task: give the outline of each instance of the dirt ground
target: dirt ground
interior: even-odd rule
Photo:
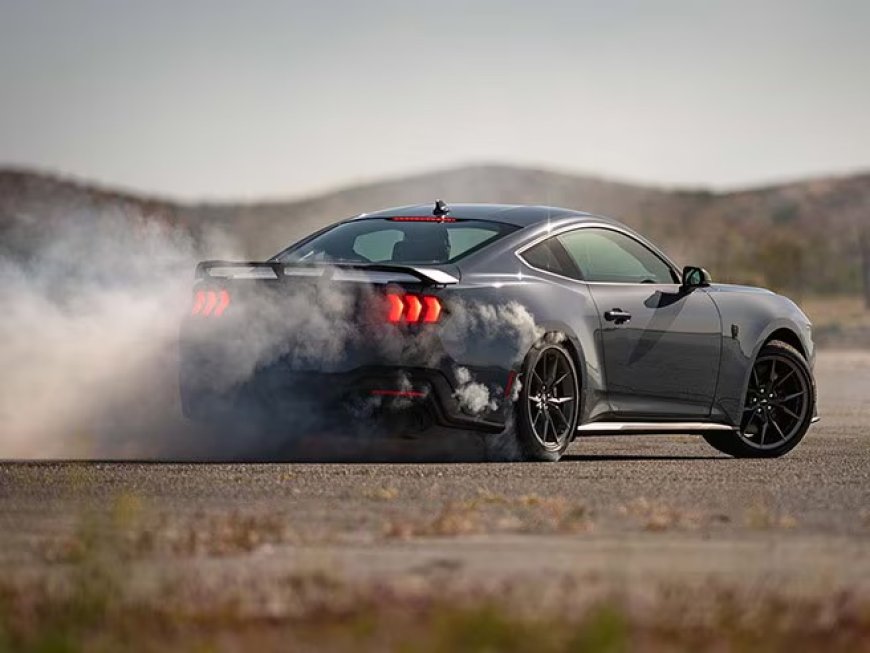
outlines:
[[[649,617],[663,597],[682,599],[681,619],[694,612],[701,622],[711,612],[705,601],[725,594],[746,607],[769,595],[784,604],[855,605],[870,619],[870,385],[870,351],[822,351],[816,367],[822,419],[788,457],[771,461],[735,460],[720,455],[697,437],[679,436],[589,438],[576,443],[559,464],[275,464],[7,463],[0,465],[0,570],[12,598],[38,591],[44,597],[71,591],[69,578],[80,570],[109,579],[119,601],[157,602],[186,611],[231,605],[247,618],[299,616],[315,605],[360,602],[361,588],[380,588],[390,605],[449,597],[484,597],[532,614],[558,615],[616,597]]]

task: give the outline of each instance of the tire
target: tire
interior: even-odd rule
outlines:
[[[521,378],[522,386],[515,410],[515,426],[514,431],[521,459],[528,461],[553,462],[558,461],[573,439],[580,411],[580,385],[576,366],[570,352],[560,344],[545,341],[536,345],[525,358]]]
[[[754,363],[747,390],[739,433],[729,433],[717,432],[704,435],[705,440],[719,451],[738,458],[774,458],[784,455],[793,449],[803,438],[812,422],[816,399],[815,384],[807,361],[793,346],[780,341],[771,341],[763,346]]]

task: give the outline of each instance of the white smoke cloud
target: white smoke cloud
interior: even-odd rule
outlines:
[[[484,412],[497,410],[499,406],[498,402],[494,399],[486,385],[473,380],[471,372],[466,367],[458,367],[455,372],[457,385],[454,394],[462,410],[473,415],[478,415]]]
[[[526,307],[516,301],[500,302],[473,302],[460,300],[452,306],[450,320],[446,325],[442,336],[444,340],[453,342],[457,350],[461,351],[463,346],[473,346],[477,357],[489,357],[492,364],[519,363],[535,342],[543,338],[544,332],[537,324],[534,317]]]
[[[82,457],[160,457],[221,455],[209,445],[231,451],[244,437],[220,438],[208,427],[196,426],[181,417],[178,376],[179,324],[190,308],[192,273],[196,261],[206,258],[244,258],[244,253],[221,231],[204,229],[194,238],[188,229],[129,210],[74,211],[48,233],[38,231],[38,220],[24,225],[12,247],[8,240],[0,245],[0,435],[0,457],[21,458]],[[394,328],[376,319],[367,322],[382,328],[363,328],[359,296],[325,282],[303,291],[263,292],[247,297],[245,309],[257,318],[246,322],[242,336],[227,341],[215,366],[201,371],[206,380],[231,388],[280,358],[297,368],[329,371],[355,348],[374,352],[385,362],[417,361],[421,366],[435,364],[434,333],[411,339],[397,338]],[[474,333],[481,348],[491,348],[493,357],[521,358],[540,334],[530,313],[516,302],[493,305],[458,302],[437,337],[467,342]],[[475,415],[498,407],[499,393],[472,379],[469,370],[460,367],[456,397],[463,409]],[[380,398],[367,398],[356,407],[361,422],[383,404]],[[307,407],[295,416],[299,425],[319,420],[318,412]],[[396,387],[410,386],[410,380],[399,378]],[[362,303],[377,304],[373,297],[363,297]]]
[[[72,213],[64,224],[49,235],[41,234],[28,257],[0,256],[0,303],[3,307],[0,324],[0,455],[14,457],[73,457],[147,455],[155,443],[186,428],[178,417],[177,404],[177,384],[174,378],[178,317],[188,307],[190,272],[198,250],[186,231],[130,213],[105,212],[98,215]]]

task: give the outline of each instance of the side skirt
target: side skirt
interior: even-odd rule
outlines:
[[[652,434],[701,434],[712,431],[724,431],[737,432],[736,428],[730,425],[707,422],[594,422],[578,426],[576,433],[580,436],[629,435]]]

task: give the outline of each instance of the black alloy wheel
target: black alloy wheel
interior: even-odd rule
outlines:
[[[577,370],[570,353],[561,344],[541,344],[531,351],[526,361],[522,378],[523,386],[520,396],[518,437],[524,457],[529,460],[554,461],[558,460],[573,438],[576,429],[580,398]]]
[[[745,399],[740,427],[738,435],[717,433],[708,435],[707,440],[717,449],[738,457],[776,457],[788,452],[801,440],[811,424],[815,402],[815,387],[806,361],[796,349],[783,342],[772,341],[762,348],[752,368]]]

